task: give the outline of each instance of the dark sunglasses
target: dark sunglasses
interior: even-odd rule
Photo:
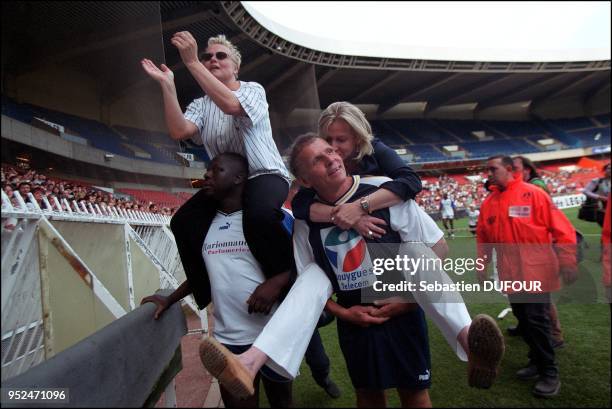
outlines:
[[[219,51],[214,54],[217,60],[223,60],[227,58],[228,56],[228,54],[224,52],[220,51]],[[202,56],[202,60],[206,62],[210,61],[212,59],[213,55],[212,53],[204,53]]]

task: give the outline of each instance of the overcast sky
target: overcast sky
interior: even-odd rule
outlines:
[[[243,2],[248,11],[269,30],[295,43],[322,51],[351,55],[421,59],[479,61],[555,61],[610,60],[611,6],[609,1],[597,2],[275,2]]]

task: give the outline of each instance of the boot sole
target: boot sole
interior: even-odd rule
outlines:
[[[468,364],[468,382],[469,386],[477,388],[486,389],[490,388],[497,377],[498,371],[505,349],[503,334],[494,319],[485,314],[479,314],[473,320],[470,326],[468,334],[469,359]]]
[[[217,378],[220,384],[232,395],[240,399],[246,399],[254,394],[253,381],[244,367],[240,364],[232,353],[225,347],[213,338],[208,337],[201,341],[199,352],[200,358],[204,366],[213,377]]]
[[[538,392],[534,390],[532,392],[533,395],[540,398],[547,398],[554,397],[558,395],[560,391],[561,382],[559,382],[556,389],[553,392],[549,393],[544,393]]]

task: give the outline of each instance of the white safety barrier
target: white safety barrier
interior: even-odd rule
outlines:
[[[43,199],[43,210],[30,193],[27,204],[16,190],[14,194],[16,207],[2,191],[2,380],[13,377],[67,348],[137,307],[143,296],[151,294],[158,289],[174,289],[186,279],[172,233],[167,229],[171,217],[89,204],[73,202]],[[185,299],[186,304],[202,319],[202,329],[191,332],[207,333],[206,310],[200,312],[191,296]]]
[[[577,194],[558,196],[552,198],[553,201],[557,208],[561,209],[577,207],[581,206],[586,199],[586,195],[582,194]]]

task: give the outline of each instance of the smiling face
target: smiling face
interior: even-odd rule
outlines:
[[[202,60],[202,62],[207,69],[220,81],[226,84],[230,83],[236,80],[238,72],[238,68],[231,58],[231,52],[229,48],[220,44],[213,44],[206,48],[206,53],[212,54],[212,58],[208,61]],[[217,53],[224,53],[228,56],[223,59],[217,59]]]
[[[338,153],[345,162],[352,159],[356,156],[357,146],[357,139],[351,126],[342,118],[337,118],[328,126],[326,134],[326,140]]]
[[[300,170],[299,175],[300,182],[305,186],[314,188],[318,192],[333,190],[344,183],[348,177],[341,157],[332,146],[322,139],[316,138],[309,144],[302,149],[297,158],[298,166]]]

